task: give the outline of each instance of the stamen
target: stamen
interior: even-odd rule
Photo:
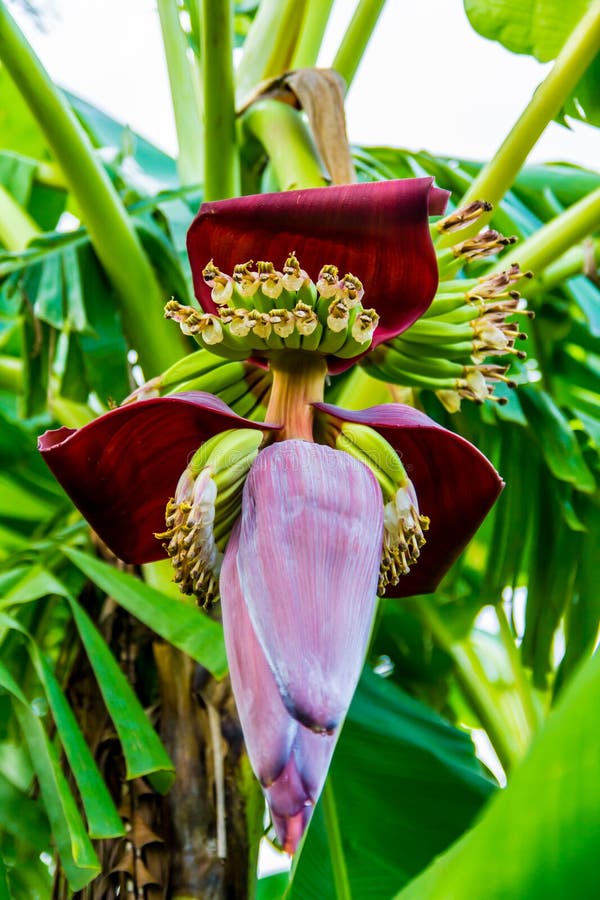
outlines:
[[[295,307],[293,311],[295,319],[295,324],[298,331],[301,335],[309,335],[314,332],[318,324],[319,320],[316,314],[312,308],[306,304],[299,302]]]
[[[211,260],[204,269],[202,273],[204,279],[207,285],[211,287],[211,297],[214,303],[219,306],[228,303],[233,294],[234,283],[231,277],[223,273],[215,266],[213,261]]]
[[[233,279],[236,285],[238,293],[244,298],[249,298],[253,296],[259,288],[260,284],[257,273],[252,270],[253,261],[250,260],[245,263],[234,266]]]
[[[435,227],[442,233],[450,233],[464,228],[481,217],[486,212],[492,211],[493,205],[487,201],[481,200],[476,200],[463,207],[458,209],[443,219],[437,222]]]
[[[398,489],[395,496],[384,507],[384,540],[378,594],[383,595],[389,584],[397,585],[402,575],[410,573],[410,566],[416,563],[420,555],[420,550],[426,542],[423,532],[428,530],[430,523],[429,517],[420,514],[414,485],[409,479],[406,484]]]
[[[308,279],[307,273],[300,268],[299,262],[293,250],[287,259],[283,268],[283,279],[282,277],[283,286],[287,291],[294,292],[299,290]]]
[[[248,319],[252,324],[251,326],[254,334],[259,337],[264,339],[268,338],[271,332],[272,328],[269,314],[261,312],[257,310],[251,310],[248,314]]]
[[[336,266],[330,265],[324,265],[321,270],[316,285],[318,291],[321,297],[328,299],[337,296],[338,290],[338,270]]]
[[[348,309],[354,308],[361,302],[364,295],[364,289],[360,280],[348,272],[338,283],[338,296],[344,302]]]
[[[174,571],[174,578],[183,593],[196,594],[203,606],[212,602],[218,591],[218,579],[223,555],[216,546],[213,531],[217,490],[210,467],[205,467],[195,479],[189,468],[185,470],[178,482],[174,498],[169,500],[166,510],[166,531],[155,535],[159,539],[164,541],[163,546],[171,559]]]
[[[275,334],[282,338],[287,338],[293,333],[295,324],[294,314],[290,310],[284,309],[274,309],[269,314],[269,319]]]
[[[370,342],[374,332],[379,322],[379,316],[374,309],[368,309],[360,313],[356,318],[352,326],[351,333],[354,340],[361,344],[366,344]]]
[[[220,320],[223,325],[229,325],[232,321],[235,310],[231,307],[227,305],[224,305],[218,308],[218,313]]]
[[[517,237],[504,237],[494,230],[489,229],[456,245],[452,249],[455,257],[461,256],[469,260],[483,258],[495,254],[502,248],[516,242]]]
[[[345,302],[340,299],[336,299],[331,302],[328,309],[327,326],[333,332],[339,333],[347,327],[349,318],[349,309]]]
[[[518,264],[513,264],[506,270],[497,274],[480,278],[477,286],[467,293],[467,298],[469,299],[476,296],[483,299],[489,299],[507,295],[507,288],[516,283],[524,277],[533,277],[531,272],[522,273]]]
[[[174,300],[170,300],[165,306],[164,312],[164,316],[177,322],[180,327],[182,332],[187,335],[193,335],[203,330],[203,320],[207,314],[201,313],[198,309],[188,306],[183,306]],[[216,317],[210,317],[216,320]]]
[[[261,290],[264,295],[272,299],[276,299],[281,295],[283,288],[283,276],[281,272],[276,271],[272,262],[267,262],[259,261],[257,264],[257,269]]]

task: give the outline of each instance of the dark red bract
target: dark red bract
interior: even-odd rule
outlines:
[[[409,574],[402,576],[397,587],[389,587],[387,594],[396,597],[405,597],[434,591],[445,574],[467,544],[493,505],[503,487],[502,479],[484,455],[465,439],[441,426],[423,413],[411,407],[398,404],[388,404],[357,411],[352,411],[326,404],[314,404],[317,409],[340,420],[368,425],[382,434],[400,456],[408,476],[415,486],[421,512],[429,517],[431,521],[419,562],[412,567]]]
[[[201,392],[181,393],[175,396],[144,400],[114,409],[78,430],[65,428],[47,432],[38,439],[38,448],[53,474],[98,535],[119,558],[130,564],[140,564],[164,558],[165,554],[154,534],[165,530],[165,504],[173,495],[179,478],[193,453],[210,437],[227,429],[244,426],[269,430],[274,426],[256,424],[241,418],[216,396]]]
[[[292,251],[314,282],[323,264],[337,265],[341,275],[351,272],[361,280],[365,288],[364,306],[376,308],[381,320],[373,338],[373,347],[403,332],[424,313],[433,299],[438,283],[437,263],[430,235],[428,216],[444,213],[449,193],[433,186],[433,177],[348,185],[248,196],[203,204],[188,233],[188,249],[196,295],[205,311],[214,313],[216,309],[202,275],[203,269],[211,259],[224,272],[231,274],[235,265],[251,259],[271,261],[278,269]],[[336,370],[346,368],[351,362],[337,359]]]

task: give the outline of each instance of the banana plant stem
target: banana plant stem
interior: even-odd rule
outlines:
[[[317,63],[318,56],[333,4],[333,0],[307,0],[307,4],[301,30],[300,37],[296,46],[290,68],[295,69],[314,67]]]
[[[344,79],[349,89],[385,4],[385,0],[360,0],[351,21],[333,60],[332,66]]]
[[[589,241],[589,250],[581,246],[573,246],[565,253],[545,268],[540,276],[535,275],[534,281],[528,289],[528,293],[544,290],[548,290],[568,279],[586,273],[586,263],[594,273],[598,267],[600,258],[600,241]]]
[[[176,0],[157,0],[157,4],[170,86],[178,145],[178,155],[177,166],[182,184],[194,184],[202,182],[204,170],[203,154],[204,146],[203,126],[200,116],[194,82],[194,74],[188,56],[187,39],[182,29]]]
[[[336,900],[352,900],[352,897],[343,848],[339,823],[332,783],[331,774],[327,779],[323,792],[323,807],[335,888]]]
[[[281,190],[325,186],[327,182],[312,137],[300,114],[288,105],[272,99],[266,99],[255,102],[244,115],[243,125],[262,144],[270,158],[274,173]]]
[[[261,0],[258,10],[245,40],[242,57],[236,73],[238,107],[242,106],[261,81],[282,74],[290,68],[306,7],[306,0]]]
[[[119,296],[124,327],[130,343],[135,347],[146,376],[150,377],[170,365],[181,355],[182,343],[180,336],[163,318],[164,296],[132,223],[108,175],[95,155],[89,139],[61,93],[55,86],[9,13],[4,2],[0,2],[0,57],[39,125],[76,201],[95,250]]]
[[[204,140],[205,169],[204,176],[204,200],[215,200],[232,197],[240,194],[240,172],[236,136],[233,63],[233,10],[231,0],[202,0],[201,12],[202,62],[205,119]]]
[[[561,213],[508,253],[502,255],[501,259],[492,271],[499,271],[507,268],[512,262],[518,262],[523,270],[530,269],[536,274],[563,255],[567,250],[597,230],[600,225],[600,187]]]
[[[531,100],[491,161],[481,169],[462,199],[462,204],[481,198],[497,204],[512,184],[532,149],[550,121],[558,114],[575,86],[598,52],[600,44],[600,0],[593,0],[562,48],[550,72],[534,93]],[[464,232],[467,237],[488,219],[489,215],[480,220],[474,228]],[[453,241],[447,236],[439,242],[442,247]]]

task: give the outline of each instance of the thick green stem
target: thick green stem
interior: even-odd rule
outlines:
[[[314,67],[317,63],[318,56],[333,4],[333,0],[308,0],[299,39],[289,68],[296,69]]]
[[[494,697],[488,688],[486,677],[480,662],[470,645],[464,641],[456,641],[446,627],[432,604],[422,599],[412,607],[423,623],[431,632],[436,643],[449,654],[454,663],[456,679],[466,700],[479,719],[488,736],[501,763],[507,774],[522,757],[524,749],[512,734],[507,722],[500,712]]]
[[[385,0],[360,0],[353,17],[344,36],[331,66],[340,73],[346,82],[348,88],[350,87],[363,55],[385,4]]]
[[[89,140],[60,91],[56,88],[4,5],[0,1],[0,58],[20,91],[44,134],[50,148],[63,171],[68,185],[77,203],[95,250],[120,298],[124,328],[131,343],[137,351],[146,376],[152,376],[173,363],[181,354],[181,338],[163,319],[163,303],[165,298],[129,217],[106,172],[95,155]]]
[[[188,57],[188,44],[180,23],[179,8],[176,0],[157,0],[157,4],[169,79],[178,145],[178,158],[177,162],[180,179],[183,184],[194,184],[202,181],[204,169],[203,155],[204,145],[203,125],[199,113],[198,99],[196,94],[194,73]]]
[[[245,41],[242,58],[236,73],[238,106],[242,106],[261,81],[282,74],[290,68],[306,7],[306,0],[261,0],[259,8]]]
[[[557,115],[573,89],[597,53],[600,45],[600,0],[594,0],[563,46],[551,71],[535,92],[530,102],[494,157],[479,173],[463,198],[463,203],[482,198],[496,204],[511,186],[531,150],[550,121]]]
[[[324,788],[322,798],[325,821],[336,896],[337,900],[352,900],[352,896],[341,838],[341,834],[332,784],[331,775],[327,780]]]
[[[232,197],[240,194],[240,180],[239,159],[236,139],[233,62],[233,12],[231,0],[202,0],[202,63],[204,94],[205,130],[205,155],[204,200],[215,200]]]
[[[270,158],[273,169],[281,190],[324,186],[328,183],[323,171],[321,163],[311,135],[300,113],[288,105],[272,99],[265,99],[253,104],[244,115],[243,125],[260,141]]]
[[[527,290],[528,294],[542,290],[548,290],[575,276],[586,273],[586,265],[589,265],[594,274],[600,263],[600,241],[589,241],[589,250],[581,246],[572,247],[558,259],[546,267],[539,277],[535,272],[535,279]]]
[[[13,252],[24,250],[31,241],[40,233],[36,224],[5,187],[0,184],[0,241],[6,249]]]
[[[536,275],[561,256],[571,247],[584,239],[600,227],[600,187],[586,196],[550,221],[522,243],[514,247],[509,253],[504,254],[493,269],[497,271],[505,269],[513,262],[518,262],[523,270],[532,269]]]

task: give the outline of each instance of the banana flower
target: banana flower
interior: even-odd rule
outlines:
[[[273,381],[266,423],[242,419],[216,396],[194,390],[117,407],[79,430],[63,428],[43,434],[38,444],[46,463],[101,539],[125,562],[138,565],[170,555],[179,586],[206,605],[220,596],[232,685],[252,766],[264,789],[278,838],[284,850],[294,853],[323,786],[331,756],[365,658],[378,595],[398,598],[432,591],[471,538],[503,487],[500,477],[478,449],[411,407],[391,404],[353,412],[323,402],[327,374],[345,369],[372,347],[409,327],[429,307],[437,286],[436,260],[429,232],[428,214],[442,214],[447,195],[426,179],[335,187],[205,203],[189,232],[188,247],[200,309],[169,303],[165,312],[202,345],[230,359],[251,358],[271,370]]]

